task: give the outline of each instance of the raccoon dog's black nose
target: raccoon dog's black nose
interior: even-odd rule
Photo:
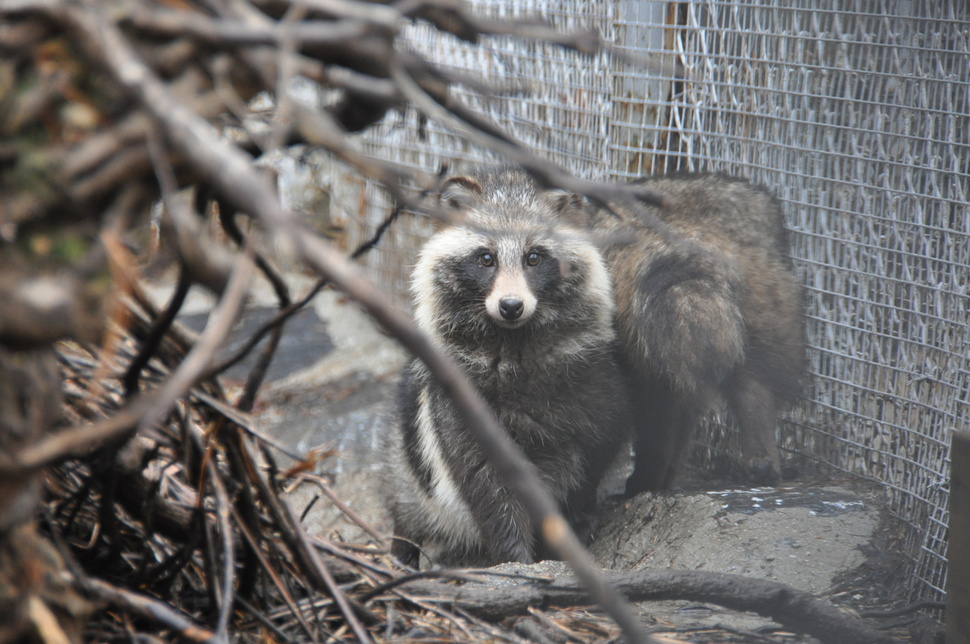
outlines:
[[[523,302],[520,298],[514,297],[505,297],[500,300],[499,305],[499,310],[502,317],[507,320],[512,321],[517,319],[522,315],[524,308]]]

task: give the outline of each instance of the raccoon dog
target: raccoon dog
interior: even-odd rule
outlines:
[[[500,424],[528,457],[581,537],[591,537],[598,482],[629,438],[629,399],[615,353],[614,306],[607,270],[601,252],[583,233],[586,215],[575,196],[540,191],[526,174],[503,169],[448,179],[440,195],[441,204],[459,212],[466,223],[437,230],[424,247],[413,272],[411,289],[417,325],[459,364],[495,412]],[[485,459],[454,408],[420,361],[414,361],[405,371],[401,387],[397,422],[388,436],[386,482],[395,536],[392,552],[405,563],[417,566],[419,544],[436,562],[452,565],[482,565],[507,561],[532,562],[538,554],[533,526],[507,485]]]
[[[635,468],[627,483],[627,494],[669,488],[700,422],[718,399],[724,400],[739,425],[742,454],[749,478],[757,484],[776,484],[781,478],[780,457],[775,437],[775,424],[780,410],[796,393],[805,360],[801,290],[792,273],[788,239],[779,205],[767,192],[744,181],[717,174],[676,174],[645,179],[637,183],[671,202],[664,208],[589,210],[591,228],[621,240],[605,251],[614,286],[620,343],[634,382],[635,419]],[[667,232],[651,227],[649,213],[666,224]]]

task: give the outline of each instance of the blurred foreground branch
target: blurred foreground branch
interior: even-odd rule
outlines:
[[[588,53],[601,47],[594,34],[561,35],[540,22],[507,23],[478,19],[453,0],[377,4],[356,0],[189,0],[160,6],[147,0],[84,1],[6,0],[0,7],[0,298],[0,394],[0,555],[43,574],[19,575],[20,568],[0,567],[0,637],[71,641],[138,637],[137,630],[200,641],[246,637],[310,640],[353,637],[361,641],[405,631],[411,624],[440,634],[480,627],[403,587],[380,597],[368,594],[408,574],[388,559],[380,538],[358,550],[309,536],[281,491],[312,459],[281,472],[275,460],[291,456],[253,428],[248,415],[285,321],[327,283],[351,296],[430,368],[456,402],[491,460],[516,490],[549,545],[573,567],[588,598],[613,616],[628,641],[650,641],[623,597],[592,563],[529,465],[515,449],[468,382],[344,255],[281,206],[271,175],[258,164],[262,156],[294,143],[317,145],[367,178],[381,182],[402,206],[415,207],[437,178],[362,155],[350,135],[408,102],[474,141],[529,169],[543,184],[581,192],[601,201],[656,198],[632,188],[595,183],[573,177],[517,144],[495,126],[454,102],[450,87],[459,82],[489,91],[396,46],[402,23],[417,18],[469,41],[493,33],[536,39]],[[256,271],[273,285],[281,312],[260,333],[272,336],[238,399],[230,400],[217,378],[215,356],[246,298],[251,275]],[[140,258],[128,250],[175,257],[179,273],[177,292],[160,312],[139,288]],[[322,278],[309,293],[294,297],[266,252],[267,240],[276,240]],[[194,337],[174,322],[188,292],[198,286],[214,291],[220,300],[202,335]],[[336,101],[316,108],[298,103],[285,90],[297,74],[337,93]],[[277,111],[265,128],[248,123],[244,108],[260,91],[274,94]],[[203,233],[209,210],[215,211],[227,242],[218,247]],[[233,140],[222,135],[216,124],[232,125]],[[129,616],[155,621],[148,628]],[[161,217],[151,214],[161,199]]]

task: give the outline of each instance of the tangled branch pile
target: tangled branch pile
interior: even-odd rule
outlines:
[[[594,36],[562,37],[541,24],[497,24],[472,17],[453,1],[381,4],[343,0],[302,2],[227,0],[157,3],[129,0],[106,3],[14,0],[0,7],[0,116],[0,270],[3,424],[0,434],[0,531],[4,562],[0,593],[8,610],[0,627],[3,635],[77,639],[93,607],[115,606],[95,620],[98,638],[142,631],[144,616],[187,639],[223,639],[252,621],[278,636],[317,639],[350,634],[365,641],[369,630],[391,618],[374,613],[381,585],[399,573],[373,552],[366,559],[310,538],[278,493],[291,473],[277,472],[272,448],[246,431],[245,412],[251,407],[286,318],[327,282],[295,302],[281,277],[244,231],[253,223],[288,242],[295,255],[359,300],[421,353],[423,340],[354,271],[345,259],[280,207],[272,177],[255,163],[259,156],[298,142],[318,146],[386,186],[405,205],[433,180],[359,155],[347,134],[379,121],[386,111],[409,100],[451,120],[494,147],[516,154],[550,178],[562,173],[520,150],[497,129],[450,102],[448,92],[457,79],[394,46],[401,24],[418,18],[468,41],[488,32],[541,38],[590,52],[598,46]],[[271,336],[240,397],[230,402],[219,387],[213,356],[239,312],[249,277],[256,269],[274,285],[281,313],[259,333]],[[165,311],[157,311],[138,289],[139,262],[129,247],[144,247],[152,205],[161,199],[166,208],[158,226],[163,249],[175,254],[180,269],[178,289]],[[202,337],[190,339],[172,323],[189,289],[202,284],[222,297]],[[339,98],[323,107],[293,102],[287,88],[297,75],[336,92]],[[261,90],[276,95],[276,111],[269,128],[248,128],[246,105]],[[213,209],[234,245],[223,249],[207,238],[201,221]],[[339,586],[367,586],[369,605]],[[231,144],[214,126],[234,126]],[[193,185],[195,198],[186,200],[179,191]]]
[[[496,613],[498,596],[457,595],[454,585],[416,577],[388,560],[381,535],[357,548],[310,537],[280,491],[313,469],[312,458],[283,471],[275,465],[281,452],[247,417],[287,318],[329,282],[356,299],[449,385],[482,441],[501,432],[459,375],[354,269],[353,264],[279,205],[272,177],[256,163],[260,156],[297,142],[318,146],[383,185],[405,206],[436,180],[359,154],[349,136],[405,102],[528,168],[540,181],[600,198],[650,198],[626,189],[577,180],[518,146],[495,127],[448,98],[455,82],[487,92],[477,81],[447,73],[395,46],[401,24],[418,19],[471,42],[483,34],[513,34],[588,52],[600,47],[594,35],[561,36],[540,23],[498,23],[471,17],[453,0],[406,1],[383,5],[355,0],[112,0],[8,0],[0,6],[0,355],[0,607],[0,640],[27,638],[48,642],[179,638],[194,641],[369,639],[384,636],[466,639],[496,635],[488,620],[542,604],[601,603],[632,641],[646,637],[567,531],[546,536],[584,583],[559,581],[536,595],[510,595]],[[216,378],[232,362],[213,358],[239,313],[250,277],[257,271],[275,287],[280,313],[258,333],[270,337],[238,398],[229,399]],[[153,205],[161,199],[165,215],[157,222],[162,248],[178,258],[178,288],[165,310],[157,310],[138,287],[143,258],[130,250],[151,247],[147,234]],[[880,641],[877,633],[840,622],[837,615],[783,589],[767,588],[749,608],[771,612],[796,599],[807,631],[818,621],[864,641]],[[297,298],[261,251],[259,240],[275,236],[322,279],[314,290]],[[195,338],[173,323],[187,293],[198,284],[220,295],[205,331]],[[499,440],[492,451],[519,468],[523,501],[537,519],[556,518],[554,505]],[[310,107],[291,99],[287,87],[299,75],[335,92],[336,100]],[[249,129],[245,105],[262,90],[274,94],[277,108],[268,128]],[[585,613],[569,622],[575,637],[615,635],[617,628]],[[207,237],[203,223],[208,212],[216,212],[232,246],[219,246]],[[711,598],[710,580],[683,579],[677,595]],[[624,581],[628,595],[651,598],[656,579]],[[231,143],[215,124],[233,127]]]

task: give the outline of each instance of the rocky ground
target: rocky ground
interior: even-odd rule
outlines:
[[[693,490],[660,495],[646,495],[610,505],[592,552],[603,568],[618,570],[700,570],[726,572],[781,582],[851,607],[905,603],[905,565],[891,553],[897,540],[895,524],[883,510],[881,493],[847,480],[789,482],[780,488],[706,489],[695,481]],[[318,471],[348,506],[379,533],[389,531],[376,474],[382,463],[377,443],[394,396],[397,375],[407,357],[397,344],[381,333],[358,307],[335,292],[324,292],[288,326],[255,412],[263,431],[301,454],[317,448],[327,454]],[[663,626],[680,641],[811,641],[802,639],[764,639],[783,637],[772,623],[756,615],[738,613],[712,605],[682,602],[646,602],[638,607],[646,623]],[[304,517],[310,532],[353,543],[370,541],[371,537],[320,497],[320,486],[306,485],[291,492],[297,511],[309,508]],[[239,330],[240,337],[272,312],[270,293],[256,292]],[[204,298],[191,299],[184,322],[201,329],[208,304]],[[562,574],[560,563],[540,563],[530,574]],[[913,641],[932,641],[935,624],[923,625]],[[243,364],[225,380],[229,387],[246,372]],[[165,298],[165,288],[157,289],[158,298]]]

